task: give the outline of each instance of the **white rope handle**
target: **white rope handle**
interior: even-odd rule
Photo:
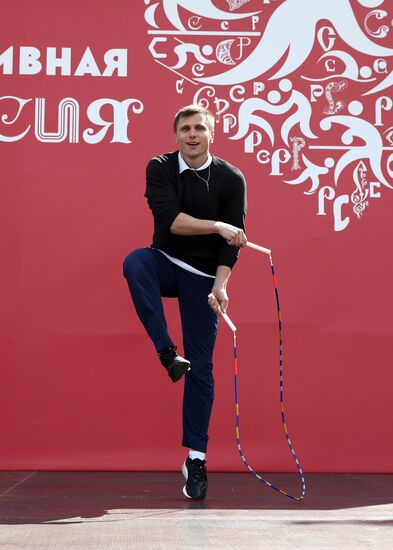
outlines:
[[[247,246],[253,249],[266,254],[270,256],[271,254],[271,250],[256,244],[249,241],[247,241],[246,246]],[[234,324],[226,313],[223,313],[221,309],[219,304],[218,303],[218,308],[224,321],[228,324],[229,328],[235,333],[237,330],[236,326]],[[209,298],[214,298],[215,300],[215,297],[211,292],[208,297]]]
[[[271,255],[271,250],[261,246],[253,243],[249,241],[247,241],[246,246],[258,251],[264,253],[268,255]]]
[[[217,304],[222,317],[228,325],[230,329],[234,332],[238,331],[237,330],[236,326],[234,324],[226,313],[223,313],[221,309],[219,304]],[[214,298],[215,300],[215,297],[211,292],[208,296],[208,298]]]

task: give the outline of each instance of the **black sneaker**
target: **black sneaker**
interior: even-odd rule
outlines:
[[[188,457],[186,461],[183,463],[182,472],[186,480],[186,484],[183,488],[183,493],[186,497],[199,500],[203,500],[206,496],[208,484],[206,469],[206,461],[198,459],[191,459]]]
[[[177,354],[176,350],[176,346],[171,346],[160,351],[158,355],[161,363],[167,371],[169,376],[173,382],[178,382],[184,374],[190,370],[190,362]]]

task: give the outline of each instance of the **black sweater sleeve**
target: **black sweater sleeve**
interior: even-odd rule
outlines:
[[[146,170],[146,188],[145,197],[147,198],[148,204],[153,214],[155,222],[162,231],[169,231],[172,224],[175,219],[180,212],[176,192],[171,178],[168,172],[167,163],[165,163],[165,157],[155,157],[149,161]]]
[[[245,178],[241,171],[233,167],[233,171],[230,178],[231,190],[230,196],[223,206],[220,213],[220,220],[245,230],[245,218],[247,210],[247,205],[246,182]],[[217,265],[224,265],[233,268],[239,256],[240,248],[229,245],[223,238],[218,251],[218,260]]]
[[[205,219],[225,222],[244,229],[244,219],[246,212],[246,186],[243,174],[236,168],[218,157],[212,158],[210,189],[203,184],[190,169],[179,174],[178,152],[171,152],[156,157],[149,161],[146,171],[146,188],[145,195],[154,218],[154,230],[152,247],[159,249],[209,275],[214,275],[218,265],[225,265],[232,268],[236,262],[239,252],[237,247],[229,246],[219,234],[195,235],[185,236],[171,233],[170,229],[176,217],[182,212],[198,219]]]

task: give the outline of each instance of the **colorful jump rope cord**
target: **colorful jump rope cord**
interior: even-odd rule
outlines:
[[[240,420],[239,412],[238,385],[237,349],[236,340],[236,327],[233,331],[234,341],[234,377],[235,393],[236,415],[236,438],[238,450],[245,465],[254,476],[261,482],[291,499],[298,501],[304,500],[306,489],[305,478],[299,461],[293,448],[291,440],[288,433],[285,418],[283,400],[283,363],[282,326],[281,315],[278,291],[277,280],[271,254],[269,255],[274,284],[278,316],[279,338],[279,353],[280,375],[280,401],[281,415],[284,431],[289,448],[292,454],[301,478],[302,490],[300,496],[294,496],[283,490],[275,486],[271,483],[260,476],[250,465],[247,461],[241,447],[239,428]]]

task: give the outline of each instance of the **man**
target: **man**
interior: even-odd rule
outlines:
[[[181,109],[174,118],[174,131],[178,150],[152,159],[147,165],[146,197],[154,218],[154,233],[152,247],[135,250],[124,260],[124,270],[136,311],[154,345],[162,364],[173,382],[185,378],[183,405],[183,445],[189,449],[189,455],[181,468],[187,483],[182,490],[185,496],[199,500],[205,498],[207,489],[206,456],[209,423],[214,395],[214,387],[212,357],[220,311],[225,312],[228,306],[227,283],[241,247],[247,242],[244,230],[244,220],[246,212],[246,186],[244,177],[240,171],[223,160],[211,155],[209,149],[214,137],[214,115],[200,105],[190,105]],[[178,297],[183,335],[184,358],[177,354],[176,348],[168,333],[161,297]]]

